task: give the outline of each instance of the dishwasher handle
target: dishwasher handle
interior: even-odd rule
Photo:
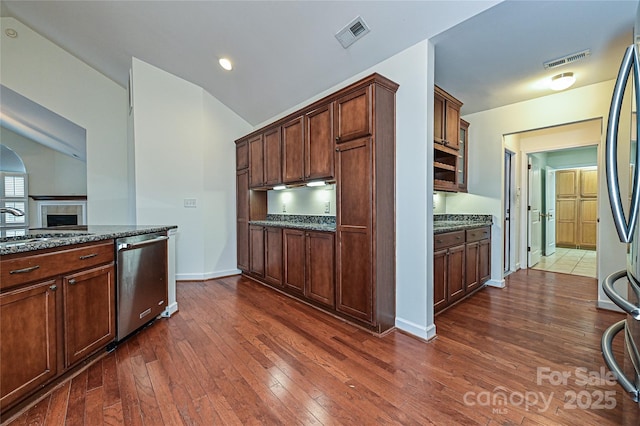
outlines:
[[[145,246],[168,240],[170,238],[167,236],[161,236],[156,238],[134,243],[124,243],[118,244],[117,249],[118,252],[122,251],[131,250],[137,249]]]
[[[640,392],[629,378],[624,373],[622,369],[614,357],[612,343],[616,334],[625,329],[625,320],[623,320],[610,326],[603,334],[601,341],[601,347],[604,360],[608,367],[614,374],[619,384],[631,397],[636,402],[640,402]]]

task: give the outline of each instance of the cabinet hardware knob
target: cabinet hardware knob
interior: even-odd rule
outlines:
[[[335,138],[336,142],[340,142],[341,139],[340,136],[336,136]]]
[[[459,236],[457,236],[456,239],[459,240],[462,238]]]
[[[75,285],[76,284],[76,280],[75,279],[71,279],[67,282],[71,285]]]
[[[336,148],[335,151],[338,152],[340,151],[339,148]]]
[[[442,240],[436,240],[437,243],[442,243]]]
[[[11,274],[27,273],[38,269],[39,269],[40,265],[36,265],[34,266],[21,269],[15,270],[10,271],[10,275]]]
[[[91,253],[93,254],[84,255],[79,257],[80,260],[84,260],[92,258],[97,256],[99,254],[95,253]]]
[[[52,285],[48,288],[53,291],[57,290],[57,285]]]

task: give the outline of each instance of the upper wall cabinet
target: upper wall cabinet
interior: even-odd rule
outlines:
[[[264,165],[264,147],[262,133],[253,137],[248,140],[249,154],[249,177],[250,179],[249,184],[251,188],[263,186],[265,182]]]
[[[436,85],[434,93],[434,142],[447,146],[454,149],[459,149],[459,127],[460,111],[462,103]]]
[[[265,185],[275,185],[282,182],[281,149],[281,128],[278,126],[263,133],[264,149],[264,165]]]
[[[336,102],[337,114],[335,126],[336,142],[341,143],[354,139],[370,135],[372,131],[371,98],[371,89],[368,85],[367,87],[354,91],[339,98]]]
[[[334,111],[335,102],[330,103],[308,112],[305,116],[305,177],[307,180],[318,179],[332,179],[334,176],[334,135],[333,131]]]
[[[288,183],[301,182],[304,177],[304,116],[299,116],[282,125],[283,145],[283,157],[282,161],[283,167],[283,182]]]
[[[466,191],[468,140],[467,130],[469,124],[460,118],[460,110],[462,103],[440,88],[436,86],[434,92],[434,189],[453,192]]]

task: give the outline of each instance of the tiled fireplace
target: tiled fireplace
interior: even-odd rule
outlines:
[[[37,201],[37,211],[39,212],[37,218],[37,227],[48,227],[66,225],[86,225],[86,201],[74,200],[50,200],[48,201]]]

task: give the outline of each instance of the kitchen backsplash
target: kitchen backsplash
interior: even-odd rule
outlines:
[[[336,216],[336,196],[335,185],[327,185],[323,187],[303,187],[291,188],[277,191],[273,190],[268,191],[267,196],[267,213],[271,215],[307,215]]]

